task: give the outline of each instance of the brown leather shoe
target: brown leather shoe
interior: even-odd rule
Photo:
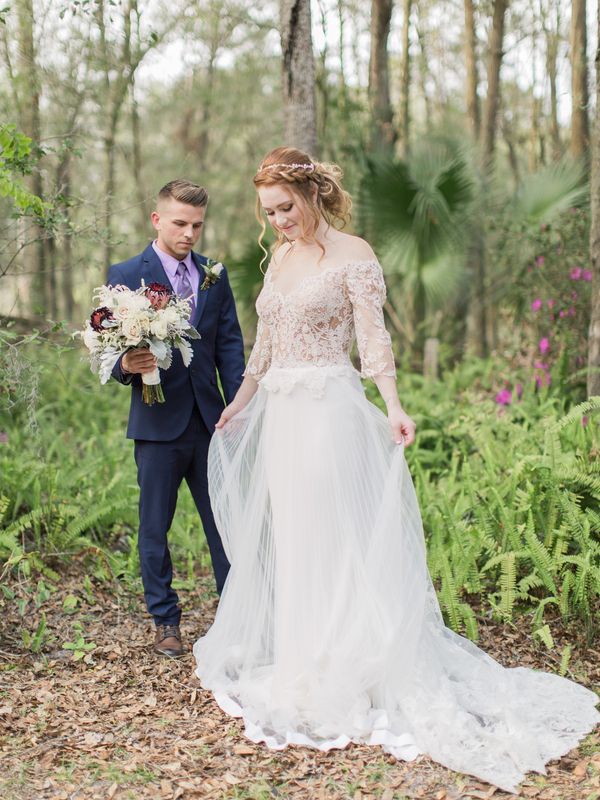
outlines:
[[[156,634],[153,649],[156,653],[174,658],[182,656],[185,652],[183,647],[180,629],[178,625],[158,625],[156,628]]]

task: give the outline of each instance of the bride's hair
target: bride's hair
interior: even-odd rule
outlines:
[[[341,186],[342,170],[336,165],[316,161],[303,151],[289,147],[278,147],[267,154],[262,161],[253,180],[255,187],[280,184],[286,187],[294,196],[303,213],[302,236],[307,239],[313,239],[322,216],[329,225],[340,229],[349,221],[352,202],[350,196]],[[261,262],[261,268],[268,255],[263,240],[266,230],[266,224],[258,196],[256,202],[256,215],[261,227],[261,231],[258,242],[265,255]],[[287,239],[279,230],[273,250],[277,250]]]

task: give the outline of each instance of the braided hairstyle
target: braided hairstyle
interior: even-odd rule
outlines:
[[[310,240],[315,240],[315,233],[322,216],[328,224],[338,229],[343,228],[349,220],[352,201],[349,194],[341,187],[342,172],[338,165],[318,162],[302,151],[291,147],[279,147],[266,154],[253,180],[255,187],[281,184],[290,190],[303,213],[302,237]],[[259,198],[257,196],[256,207],[256,215],[261,227],[261,231],[258,242],[265,255],[261,263],[261,268],[269,253],[263,245],[266,226]],[[287,241],[283,233],[278,231],[274,251]],[[319,244],[324,254],[324,248]]]

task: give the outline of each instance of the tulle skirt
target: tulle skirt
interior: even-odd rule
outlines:
[[[453,770],[469,773],[512,792],[528,770],[544,772],[544,763],[569,751],[600,720],[595,693],[559,676],[522,668],[505,669],[470,642],[445,627],[428,572],[419,508],[402,448],[393,442],[386,417],[366,399],[357,373],[350,366],[270,369],[251,403],[212,439],[209,456],[209,481],[212,506],[231,566],[213,626],[194,646],[198,676],[225,712],[244,719],[246,736],[277,750],[291,743],[327,750],[354,742],[378,745],[398,759],[410,760],[423,752]]]

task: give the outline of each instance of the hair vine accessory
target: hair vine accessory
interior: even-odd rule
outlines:
[[[289,164],[285,163],[275,163],[264,166],[260,166],[258,171],[269,170],[277,168],[285,168],[289,170],[298,169],[303,169],[309,172],[313,172],[315,169],[315,164],[311,163],[307,164],[301,163],[293,163]]]

